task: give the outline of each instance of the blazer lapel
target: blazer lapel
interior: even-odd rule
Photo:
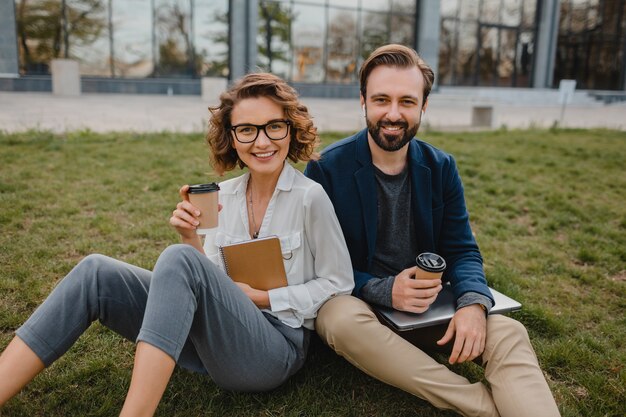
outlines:
[[[368,257],[367,261],[369,266],[375,248],[377,233],[377,207],[376,188],[371,154],[367,140],[367,130],[360,132],[356,142],[356,160],[362,166],[355,172],[354,176],[357,186],[363,214],[363,219],[368,251]]]
[[[417,239],[420,252],[435,250],[432,217],[432,191],[431,172],[429,168],[424,164],[423,157],[416,140],[411,140],[409,150],[410,169],[412,185],[412,199],[414,220],[416,227]]]

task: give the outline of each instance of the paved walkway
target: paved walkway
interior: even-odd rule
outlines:
[[[32,129],[48,129],[58,132],[80,129],[89,129],[97,132],[112,131],[134,131],[149,132],[154,131],[199,132],[204,130],[208,113],[207,108],[210,103],[204,101],[198,96],[123,95],[109,94],[84,94],[79,97],[60,97],[47,93],[32,93],[0,92],[0,130],[11,132]],[[365,127],[358,99],[322,99],[305,97],[301,100],[308,106],[320,131],[333,131],[352,132]],[[493,102],[487,103],[493,107],[494,115],[493,127],[521,128],[536,127],[549,127],[561,120],[561,109],[559,105],[523,104]],[[480,104],[470,97],[457,97],[433,93],[422,125],[439,130],[453,130],[476,129],[471,127],[472,105]],[[561,126],[575,128],[608,128],[626,131],[626,103],[606,105],[599,103],[572,104],[565,110]]]

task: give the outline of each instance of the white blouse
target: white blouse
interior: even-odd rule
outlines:
[[[342,294],[349,294],[354,286],[351,262],[343,235],[331,202],[321,186],[308,178],[289,164],[285,163],[268,206],[260,228],[259,237],[274,235],[279,237],[289,286],[269,290],[270,310],[265,310],[289,326],[296,328],[302,326],[312,330],[318,309],[331,297]],[[219,214],[219,225],[206,236],[204,250],[210,260],[224,269],[218,249],[223,245],[250,239],[247,210],[246,191],[250,173],[220,183],[219,200],[223,207]]]

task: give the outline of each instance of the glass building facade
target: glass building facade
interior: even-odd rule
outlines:
[[[15,9],[19,50],[20,74],[47,73],[50,60],[54,58],[72,58],[79,60],[82,75],[109,77],[194,77],[208,75],[228,75],[228,0],[200,0],[17,0]]]
[[[558,38],[554,79],[556,84],[560,79],[576,79],[578,88],[601,90],[612,90],[625,85],[624,65],[626,54],[626,6],[624,0],[560,0],[560,8]]]
[[[439,80],[441,85],[464,85],[487,86],[531,87],[531,72],[536,31],[537,0],[442,0],[441,5],[441,23],[439,65]]]
[[[295,82],[324,83],[356,83],[358,76],[358,69],[363,61],[377,46],[392,42],[414,46],[416,5],[415,0],[334,0],[328,1],[322,0],[312,1],[283,0],[279,1],[259,1],[258,67],[274,73]]]
[[[358,81],[358,68],[371,51],[380,45],[391,42],[404,44],[420,50],[419,29],[425,2],[436,7],[435,22],[439,21],[438,50],[435,56],[438,84],[444,86],[534,87],[555,87],[563,79],[576,79],[579,89],[625,90],[626,22],[626,0],[444,0],[437,2],[425,0],[15,0],[16,38],[20,76],[48,74],[50,61],[56,58],[71,58],[79,61],[82,76],[116,79],[168,78],[193,79],[207,76],[232,77],[233,32],[242,31],[247,23],[232,24],[232,8],[253,6],[256,44],[244,46],[255,50],[254,61],[247,64],[247,70],[260,69],[270,71],[295,83],[338,85],[355,85]],[[537,53],[550,54],[550,76],[538,83],[533,78],[544,62],[537,59]],[[553,39],[546,39],[545,24],[555,26]],[[551,10],[553,21],[541,15]]]

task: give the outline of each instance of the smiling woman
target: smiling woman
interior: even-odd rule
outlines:
[[[233,143],[239,157],[244,165],[248,167],[253,176],[262,175],[273,177],[277,180],[289,150],[290,140],[288,136],[289,127],[288,120],[284,120],[284,112],[281,106],[266,97],[244,99],[235,106],[231,115],[231,121],[236,127],[233,131],[233,135],[236,139]],[[271,195],[267,195],[267,202]],[[268,135],[268,128],[271,133]]]
[[[176,365],[211,377],[221,388],[237,391],[266,391],[278,387],[302,367],[307,354],[310,334],[318,309],[332,296],[349,293],[354,288],[349,254],[333,208],[322,187],[292,167],[286,160],[305,161],[314,157],[318,136],[307,110],[298,100],[295,92],[285,81],[271,74],[251,74],[242,78],[220,97],[220,105],[212,109],[208,138],[215,169],[221,173],[234,169],[236,165],[249,168],[247,174],[220,183],[218,227],[209,230],[203,242],[198,229],[200,210],[189,201],[188,184],[180,188],[181,199],[169,220],[181,237],[183,244],[170,246],[161,253],[152,272],[102,255],[88,255],[62,281],[21,328],[0,357],[0,407],[42,370],[64,354],[95,319],[137,345],[131,382],[121,416],[153,415]],[[280,238],[281,251],[291,255],[284,260],[288,286],[261,290],[233,280],[227,275],[219,256],[220,247],[227,244],[270,235]]]

